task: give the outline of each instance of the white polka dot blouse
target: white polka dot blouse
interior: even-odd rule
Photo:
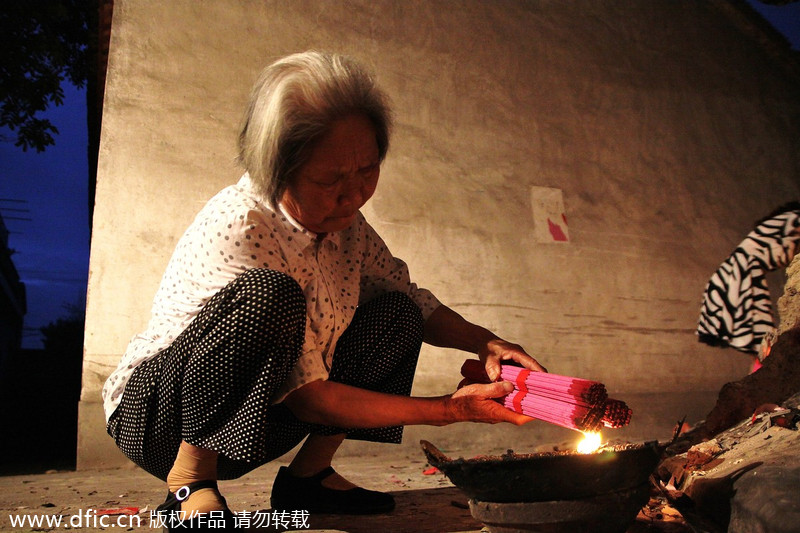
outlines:
[[[246,173],[237,183],[222,190],[207,203],[178,242],[155,296],[147,329],[132,338],[117,368],[106,381],[102,391],[106,418],[110,417],[119,403],[126,383],[137,366],[159,354],[187,327],[208,300],[238,275],[250,268],[266,268],[286,273],[298,282],[305,295],[307,307],[306,330],[302,353],[289,379],[283,386],[274,402],[279,402],[293,390],[308,382],[327,378],[337,341],[350,323],[358,305],[384,292],[400,291],[408,295],[420,308],[425,319],[441,304],[429,291],[411,282],[406,264],[391,254],[384,242],[359,212],[349,229],[319,237],[294,221],[282,208],[276,213],[255,191],[249,177]]]

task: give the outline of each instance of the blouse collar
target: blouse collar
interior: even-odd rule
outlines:
[[[304,246],[314,243],[330,242],[335,248],[339,248],[340,238],[339,232],[333,233],[318,234],[307,229],[288,213],[288,211],[282,203],[278,203],[278,212],[293,230],[293,233],[301,235],[305,238]],[[275,212],[268,201],[256,193],[252,179],[246,171],[240,180],[239,185],[249,190],[251,194],[257,195],[257,200],[262,206],[270,212]]]
[[[306,228],[290,215],[288,211],[282,203],[278,203],[278,207],[282,215],[293,228],[299,231],[302,235],[306,236],[308,240],[307,244],[329,242],[336,248],[338,248],[340,241],[339,232],[331,233],[316,233]]]

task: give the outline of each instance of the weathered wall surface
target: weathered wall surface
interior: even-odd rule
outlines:
[[[701,295],[709,276],[762,215],[798,195],[800,116],[797,82],[789,83],[759,47],[706,2],[651,2],[628,5],[615,1],[437,0],[269,1],[117,0],[115,4],[95,212],[81,418],[80,465],[109,464],[120,460],[104,431],[98,391],[133,335],[144,328],[154,292],[177,239],[206,199],[242,173],[234,162],[236,127],[250,86],[261,67],[288,53],[314,48],[348,53],[371,65],[395,103],[397,127],[378,191],[364,211],[395,253],[408,261],[413,277],[462,314],[527,347],[554,372],[602,380],[614,396],[632,401],[635,421],[624,435],[659,438],[685,413],[706,414],[720,386],[747,373],[747,357],[698,344],[694,332]],[[539,423],[520,428],[462,425],[443,429],[413,428],[407,441],[420,434],[457,452],[469,443],[513,447],[559,434]],[[453,390],[464,355],[426,347],[421,356],[415,394],[438,395]],[[542,188],[559,189],[568,223],[569,243],[537,239],[535,210]]]
[[[800,255],[797,255],[786,269],[786,278],[785,289],[778,301],[778,313],[780,320],[778,331],[779,334],[794,328],[800,327],[800,291]]]

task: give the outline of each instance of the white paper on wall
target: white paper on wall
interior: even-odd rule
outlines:
[[[531,201],[534,224],[534,235],[537,243],[568,243],[570,239],[563,200],[563,192],[559,189],[555,188],[531,186]]]

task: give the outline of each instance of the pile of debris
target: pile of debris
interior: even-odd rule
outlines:
[[[676,512],[690,527],[686,531],[746,533],[755,532],[779,533],[800,532],[800,412],[800,327],[781,334],[761,369],[737,382],[727,384],[721,391],[717,403],[704,422],[678,437],[667,450],[667,456],[658,467],[653,483],[656,493],[649,510],[661,517]],[[647,519],[648,507],[640,514],[639,521]]]
[[[757,371],[736,382],[728,383],[721,389],[717,403],[707,417],[703,425],[694,432],[696,438],[707,439],[731,427],[752,414],[756,409],[765,404],[779,404],[800,391],[800,328],[794,328],[782,333],[771,348],[770,355],[764,359],[762,367]]]
[[[800,420],[800,394],[796,394],[781,406],[768,405],[756,410],[752,416],[711,439],[694,445],[684,452],[673,455],[662,461],[657,470],[654,482],[663,497],[662,501],[679,512],[695,531],[718,532],[762,532],[779,533],[800,531],[800,432],[797,427]],[[685,446],[685,441],[674,444],[673,452]]]

